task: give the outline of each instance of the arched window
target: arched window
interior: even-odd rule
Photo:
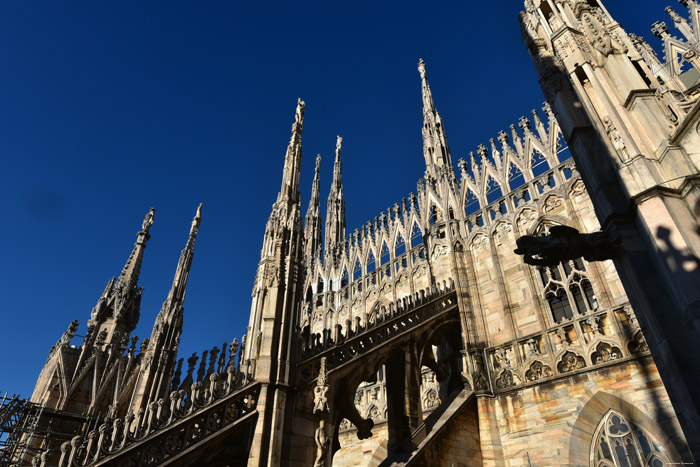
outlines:
[[[559,265],[551,267],[539,267],[539,273],[543,288],[543,295],[549,305],[555,323],[560,323],[564,320],[571,320],[575,314],[581,315],[598,310],[599,306],[589,278],[584,262],[581,258],[577,259],[559,263]],[[535,235],[542,236],[549,234],[549,225],[543,224],[536,229]]]
[[[649,432],[630,422],[623,415],[611,410],[604,416],[599,424],[593,439],[590,466],[595,467],[639,467],[643,466],[662,467],[668,463],[664,448]]]

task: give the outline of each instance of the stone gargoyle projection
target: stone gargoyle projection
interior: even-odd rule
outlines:
[[[549,227],[550,234],[545,236],[534,236],[526,235],[515,240],[518,248],[514,250],[515,254],[524,255],[524,263],[535,266],[555,266],[561,262],[583,257],[587,261],[601,261],[609,259],[618,259],[623,252],[621,246],[621,237],[615,232],[603,231],[586,234],[581,234],[578,230],[571,227],[561,225]]]

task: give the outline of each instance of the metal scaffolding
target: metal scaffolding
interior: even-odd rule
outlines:
[[[87,417],[79,414],[48,409],[41,405],[15,395],[8,397],[7,392],[0,402],[0,467],[19,466],[31,466],[31,459],[43,453],[52,444],[58,444],[70,440],[76,433],[63,433],[59,431],[60,421],[75,422],[85,427],[97,421],[95,417]]]

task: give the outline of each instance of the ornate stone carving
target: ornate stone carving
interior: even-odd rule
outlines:
[[[330,387],[328,383],[328,380],[326,368],[326,357],[322,357],[320,361],[320,366],[319,375],[317,379],[317,384],[314,390],[314,405],[313,412],[314,414],[321,413],[328,413],[329,409],[327,394]]]
[[[514,252],[523,256],[526,264],[542,266],[555,266],[561,262],[576,259],[582,257],[588,261],[600,261],[617,258],[623,252],[620,248],[621,238],[616,232],[604,231],[587,234],[579,234],[578,230],[567,226],[551,226],[549,235],[536,237],[527,235],[516,239],[517,248]]]
[[[622,357],[622,354],[619,348],[604,342],[602,342],[597,345],[596,350],[591,356],[591,361],[595,364],[603,363],[612,360],[618,359]]]
[[[632,354],[648,351],[648,346],[644,337],[641,331],[637,331],[634,335],[631,342],[628,344],[628,348]]]
[[[509,370],[504,370],[496,381],[496,387],[499,389],[505,389],[519,384],[519,378],[513,372]]]
[[[525,378],[529,381],[535,381],[544,378],[546,378],[553,375],[551,368],[539,361],[534,361],[525,374]]]
[[[605,116],[603,120],[605,127],[607,133],[611,141],[621,160],[625,161],[629,159],[629,154],[624,141],[622,137],[619,133],[617,129],[609,116]]]
[[[575,354],[573,352],[567,351],[562,357],[560,361],[557,366],[558,371],[561,373],[572,371],[586,367],[583,357]]]
[[[559,197],[554,195],[550,195],[545,201],[543,209],[545,212],[549,212],[553,211],[563,204],[563,200]]]

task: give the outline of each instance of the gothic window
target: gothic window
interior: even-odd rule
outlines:
[[[593,439],[590,466],[595,467],[640,467],[644,466],[661,467],[668,462],[663,447],[649,432],[630,422],[623,415],[611,410],[603,418],[599,424]]]
[[[575,314],[583,315],[589,312],[597,311],[599,306],[584,263],[581,257],[571,261],[561,262],[558,266],[538,268],[540,277],[543,287],[543,294],[549,305],[555,323],[560,323],[565,320],[572,320]],[[535,235],[548,235],[550,226],[543,225],[537,229]]]

